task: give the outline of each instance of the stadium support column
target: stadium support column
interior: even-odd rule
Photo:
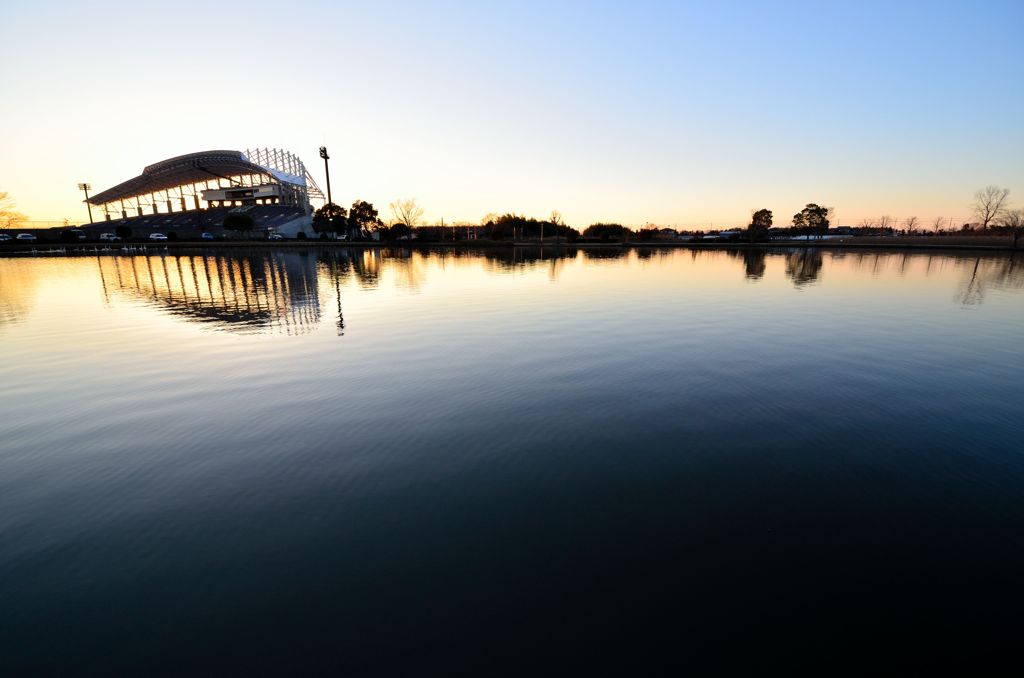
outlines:
[[[329,164],[328,166],[329,157],[326,146],[322,146],[319,150],[320,157],[324,160],[327,190],[327,200],[328,204],[332,204],[331,187],[329,173]]]

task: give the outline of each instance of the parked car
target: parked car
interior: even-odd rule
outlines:
[[[122,239],[113,233],[101,233],[99,236],[99,240],[102,242],[114,242],[119,241]]]
[[[203,232],[200,236],[200,239],[204,240],[211,241],[215,239],[212,233],[207,232]]]
[[[268,240],[277,241],[285,240],[283,236],[277,233],[270,233],[272,234],[268,235]]]
[[[36,242],[37,238],[34,234],[26,233],[21,233],[16,236],[16,240],[20,242]]]
[[[167,241],[167,235],[160,233],[152,233],[149,235],[149,239],[155,241]]]
[[[0,233],[0,242],[8,242],[13,240],[11,236],[7,234]]]

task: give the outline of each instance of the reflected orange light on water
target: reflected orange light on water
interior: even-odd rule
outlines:
[[[681,299],[714,298],[751,301],[752,295],[831,294],[838,298],[883,292],[889,296],[908,297],[923,289],[949,288],[948,297],[969,305],[984,299],[986,291],[1024,286],[1024,268],[1017,258],[974,254],[900,253],[874,251],[624,249],[498,249],[477,251],[423,251],[398,248],[279,250],[253,249],[249,251],[175,255],[0,259],[0,330],[34,318],[51,325],[55,333],[65,326],[94,322],[96,305],[133,315],[138,324],[173,318],[174,323],[159,322],[163,331],[226,330],[245,333],[301,334],[324,329],[323,317],[331,317],[326,330],[343,331],[346,319],[380,317],[428,302],[433,312],[455,317],[470,299],[476,305],[490,303],[523,311],[605,303],[613,299],[640,300],[677,294]]]

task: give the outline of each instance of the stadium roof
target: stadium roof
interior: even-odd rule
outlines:
[[[252,162],[242,152],[229,150],[212,150],[174,157],[145,167],[142,174],[90,197],[89,204],[100,205],[193,183],[204,182],[211,179],[253,174],[268,174],[283,182],[301,186],[306,186],[306,178]]]

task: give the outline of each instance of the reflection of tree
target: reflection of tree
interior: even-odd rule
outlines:
[[[407,249],[393,250],[389,262],[394,270],[400,287],[414,293],[418,293],[425,278],[425,271],[422,264],[424,258],[423,254]]]
[[[981,259],[980,257],[975,260],[969,277],[961,285],[958,295],[959,301],[964,305],[971,305],[982,304],[984,297],[984,288],[978,276]]]
[[[458,252],[457,256],[473,259],[484,258],[488,269],[506,272],[522,270],[528,270],[540,265],[547,265],[552,272],[561,267],[552,266],[552,262],[576,258],[577,249],[568,247],[536,246],[532,247],[512,247],[482,248],[478,250],[463,250]]]
[[[721,250],[728,258],[742,262],[744,267],[746,278],[752,280],[758,280],[762,278],[766,269],[766,260],[767,250],[760,248],[755,248],[735,249],[731,248],[729,249]],[[719,256],[719,252],[706,251],[702,251],[701,255],[715,257]]]
[[[622,258],[628,254],[629,250],[625,248],[617,247],[597,247],[583,250],[585,259],[591,261],[612,260]]]
[[[966,306],[979,305],[984,302],[986,292],[989,288],[1024,289],[1024,265],[1019,255],[1015,254],[1010,256],[990,257],[979,256],[970,261],[959,287],[956,297],[959,302]]]
[[[353,261],[353,269],[361,285],[365,287],[376,287],[379,281],[381,265],[381,254],[380,250],[374,249],[366,249],[354,252]]]
[[[762,249],[749,248],[743,251],[743,257],[746,279],[757,280],[761,279],[764,275],[766,267],[766,252]]]
[[[800,287],[817,282],[823,263],[821,252],[817,249],[805,248],[791,252],[786,255],[786,275],[792,279],[795,286]]]

